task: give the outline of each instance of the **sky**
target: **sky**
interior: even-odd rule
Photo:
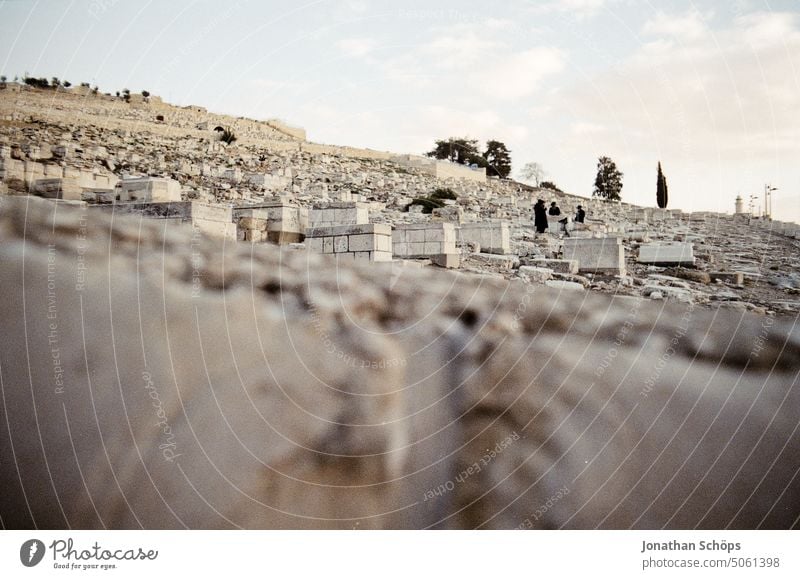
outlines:
[[[655,206],[656,170],[659,160],[669,183],[670,208],[732,212],[737,194],[760,209],[766,184],[776,188],[772,200],[774,218],[800,222],[800,1],[733,0],[716,2],[608,0],[477,1],[267,0],[171,0],[167,2],[115,0],[0,0],[0,74],[53,77],[96,84],[105,92],[147,90],[175,104],[199,104],[215,112],[262,119],[277,118],[305,128],[311,141],[417,154],[431,150],[434,140],[452,137],[502,140],[511,150],[515,173],[527,162],[538,162],[551,180],[568,193],[591,196],[598,156],[610,156],[624,174],[622,200],[647,206]]]

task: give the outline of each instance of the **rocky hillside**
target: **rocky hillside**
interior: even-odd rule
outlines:
[[[461,271],[525,283],[536,279],[542,284],[552,280],[561,286],[626,296],[689,303],[711,308],[729,308],[771,315],[796,316],[800,310],[800,261],[797,231],[772,229],[771,223],[712,213],[684,213],[679,210],[661,211],[624,204],[610,204],[553,191],[534,189],[512,181],[442,181],[418,169],[393,162],[391,153],[316,144],[284,132],[276,121],[255,121],[214,114],[197,107],[175,107],[151,98],[151,102],[128,103],[119,98],[34,90],[0,90],[0,193],[26,194],[31,184],[3,177],[3,162],[38,163],[44,168],[81,170],[106,174],[114,178],[135,174],[169,177],[180,182],[184,198],[237,207],[277,198],[306,208],[326,200],[356,200],[369,204],[370,222],[396,224],[451,220],[467,223],[490,220],[505,220],[512,226],[509,253],[500,259],[461,246]],[[579,202],[588,210],[586,235],[622,237],[626,258],[626,274],[613,276],[558,272],[527,273],[518,266],[535,266],[537,259],[562,257],[564,235],[535,233],[532,221],[532,202],[539,198],[557,201],[566,215],[572,215]],[[636,258],[640,245],[649,242],[692,242],[697,260],[692,270],[638,264]],[[443,217],[405,211],[412,198],[426,196],[439,187],[448,187],[458,196]],[[239,139],[229,145],[219,141],[218,127],[230,128]],[[248,180],[248,175],[262,175],[260,181]]]

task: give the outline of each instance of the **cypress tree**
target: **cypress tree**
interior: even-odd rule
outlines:
[[[660,162],[658,163],[657,186],[657,204],[659,208],[666,209],[668,202],[668,188],[666,178],[663,173]]]

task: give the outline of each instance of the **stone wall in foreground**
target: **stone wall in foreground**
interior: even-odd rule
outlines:
[[[397,263],[342,263],[318,254],[192,236],[192,228],[98,212],[25,197],[0,199],[0,368],[2,388],[0,426],[0,517],[7,528],[546,528],[787,528],[797,524],[800,507],[798,432],[800,334],[791,320],[650,304],[637,300],[555,290]]]

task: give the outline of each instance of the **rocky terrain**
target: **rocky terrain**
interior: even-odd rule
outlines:
[[[6,528],[578,528],[796,528],[800,522],[800,440],[798,419],[800,358],[797,227],[750,216],[670,211],[601,202],[508,181],[443,179],[397,161],[394,154],[307,142],[304,131],[280,122],[237,119],[158,101],[6,88],[0,91],[0,389],[0,524]],[[86,195],[130,174],[177,180],[181,199],[211,204],[218,213],[272,201],[299,214],[320,204],[356,201],[369,209],[354,238],[374,223],[388,237],[403,224],[461,227],[476,223],[507,224],[511,237],[499,253],[460,238],[454,262],[430,258],[359,261],[314,252],[308,239],[279,246],[265,240],[256,216],[239,217],[233,237],[207,235],[181,220],[127,214],[122,203],[41,199],[38,180],[79,180]],[[534,233],[531,206],[540,197],[571,214],[578,202],[588,209],[587,224],[572,230],[573,239],[609,240],[625,249],[618,273],[573,272],[566,232]],[[695,256],[691,268],[640,263],[641,247],[658,242],[689,243]],[[445,186],[458,195],[432,214],[404,210],[410,201]],[[238,135],[232,145],[221,142],[218,128]]]
[[[449,221],[463,223],[502,219],[511,225],[511,242],[508,255],[500,258],[462,244],[461,271],[531,281],[518,266],[531,264],[533,258],[561,258],[564,234],[535,234],[532,224],[532,203],[537,198],[556,201],[569,216],[580,202],[588,211],[586,236],[622,236],[627,270],[625,275],[582,275],[553,271],[538,280],[568,281],[570,287],[659,300],[691,302],[704,307],[746,310],[772,315],[796,315],[800,309],[796,228],[776,230],[769,221],[712,213],[683,214],[680,210],[660,211],[623,204],[611,204],[492,178],[484,182],[438,179],[415,168],[392,162],[393,154],[306,142],[304,132],[276,121],[259,122],[209,113],[200,107],[173,107],[155,98],[128,103],[114,97],[35,90],[0,90],[0,159],[16,159],[119,177],[127,175],[149,175],[173,178],[181,184],[183,198],[237,207],[277,198],[306,208],[322,201],[357,200],[369,204],[370,222],[392,224]],[[693,244],[697,260],[693,269],[636,264],[637,247],[644,242],[688,241]],[[404,210],[411,200],[446,186],[459,196],[447,210],[433,216]],[[0,173],[0,193],[26,194],[30,185]],[[218,129],[230,128],[238,137],[230,146],[220,141]],[[269,176],[258,183],[245,179],[250,173]],[[742,272],[741,280],[729,274]]]
[[[730,310],[708,311],[689,302],[669,303],[555,289],[485,276],[389,263],[351,262],[266,244],[233,244],[196,235],[190,226],[170,226],[170,222],[101,213],[33,197],[5,197],[0,214],[0,315],[5,339],[0,340],[1,422],[0,516],[4,527],[94,528],[791,528],[800,520],[798,429],[800,338],[795,321]]]

